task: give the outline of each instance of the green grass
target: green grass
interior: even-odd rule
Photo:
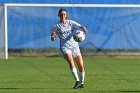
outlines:
[[[11,58],[7,60],[4,60],[0,59],[0,93],[75,93],[73,92],[80,93],[104,93],[102,92],[109,93],[113,93],[117,92],[122,93],[139,93],[140,91],[140,59],[116,58],[102,58],[84,57],[85,69],[86,70],[85,87],[84,89],[78,89],[76,90],[72,88],[75,82],[73,78],[69,69],[68,63],[62,58],[58,57],[23,57],[19,58]]]

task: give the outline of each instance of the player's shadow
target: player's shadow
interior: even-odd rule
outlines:
[[[0,88],[0,90],[3,89],[3,90],[6,89],[12,90],[13,88],[13,90],[20,89],[61,89],[59,88],[18,88],[10,87],[12,88],[9,87],[7,88]]]
[[[92,91],[93,93],[102,92],[107,92],[105,93],[110,92],[125,92],[123,93],[127,92],[125,93],[132,93],[130,92],[134,93],[137,92],[135,93],[140,92],[140,90],[126,90],[114,91],[116,90],[112,91],[111,90],[109,91]]]
[[[125,93],[129,92],[127,93],[134,92],[140,92],[140,90],[124,90],[120,91],[116,91],[119,92],[127,92]]]

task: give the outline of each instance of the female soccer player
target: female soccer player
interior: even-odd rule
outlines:
[[[57,34],[60,40],[60,49],[64,57],[67,61],[68,62],[73,76],[76,81],[75,86],[72,88],[76,89],[80,88],[84,88],[85,71],[84,68],[83,60],[79,47],[78,42],[74,42],[76,41],[74,40],[72,34],[76,28],[80,28],[86,33],[88,33],[88,31],[85,27],[78,23],[74,21],[70,20],[68,20],[67,14],[67,10],[63,8],[61,8],[58,13],[58,17],[60,17],[60,22],[53,27],[52,30],[51,36],[51,40],[54,41],[56,37]],[[80,74],[79,75],[78,77],[78,75],[77,70],[74,63],[74,59],[75,60],[78,66]],[[79,77],[80,76],[80,79]]]

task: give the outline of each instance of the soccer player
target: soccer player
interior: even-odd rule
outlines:
[[[56,38],[56,36],[57,34],[60,40],[60,50],[62,53],[64,57],[67,61],[68,62],[73,76],[76,81],[76,82],[73,88],[76,89],[80,88],[84,88],[85,71],[84,68],[83,60],[79,47],[78,42],[77,42],[73,39],[73,35],[72,35],[75,29],[78,28],[82,29],[85,33],[88,33],[88,31],[85,27],[78,23],[74,21],[70,20],[68,20],[67,14],[67,10],[63,8],[61,8],[58,13],[58,17],[60,18],[60,22],[58,24],[54,25],[53,29],[52,27],[51,39],[53,42]],[[79,77],[77,71],[77,70],[75,66],[74,60],[75,60],[78,66],[79,72]]]

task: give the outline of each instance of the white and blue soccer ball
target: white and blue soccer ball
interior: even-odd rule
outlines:
[[[85,38],[85,33],[83,31],[79,30],[75,31],[75,32],[73,36],[74,40],[77,42],[82,42]]]

